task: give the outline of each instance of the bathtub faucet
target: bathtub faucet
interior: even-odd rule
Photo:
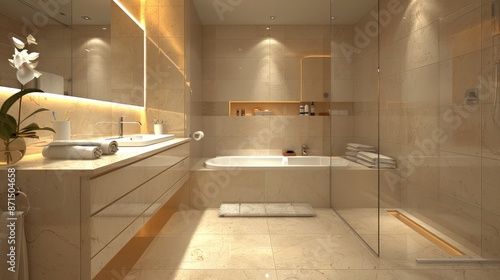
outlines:
[[[302,145],[301,154],[303,156],[307,156],[307,150],[311,149],[305,144]]]

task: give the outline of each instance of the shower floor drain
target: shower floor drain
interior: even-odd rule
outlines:
[[[451,255],[456,256],[464,256],[465,254],[441,238],[428,230],[427,229],[400,212],[396,210],[388,210],[387,212],[406,225],[434,244],[435,245]]]

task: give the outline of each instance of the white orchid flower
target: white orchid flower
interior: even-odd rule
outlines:
[[[36,39],[35,39],[31,34],[27,36],[27,42],[29,45],[33,44],[37,45]]]
[[[15,37],[12,37],[13,42],[16,48],[21,50],[24,49],[25,45],[24,42],[23,42],[19,39]]]
[[[17,69],[16,76],[20,83],[24,85],[32,80],[41,76],[41,73],[35,70],[38,64],[38,62],[33,61],[39,58],[39,53],[36,52],[28,53],[28,51],[24,49],[25,45],[22,41],[14,37],[12,37],[13,42],[16,48],[14,53],[13,58],[8,60],[11,66]],[[27,44],[37,44],[35,39],[31,34],[27,38]]]

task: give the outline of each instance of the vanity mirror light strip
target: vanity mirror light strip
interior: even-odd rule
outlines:
[[[64,102],[80,102],[89,104],[106,105],[112,107],[120,107],[133,109],[140,110],[145,110],[143,106],[130,105],[126,104],[103,101],[73,96],[69,96],[58,94],[49,93],[41,92],[33,92],[28,95],[33,96],[37,96],[45,98],[52,100],[56,100]],[[6,98],[11,95],[19,91],[19,89],[4,87],[0,86],[0,98],[5,97]]]
[[[128,15],[130,19],[132,19],[137,26],[143,30],[143,32],[146,32],[145,27],[145,0],[140,0],[141,19],[137,19],[131,12],[127,10],[125,6],[117,0],[113,0],[114,3],[121,9],[122,9],[124,13]],[[144,52],[143,57],[143,63],[144,63],[143,67],[144,71],[143,76],[144,77],[143,82],[144,87],[143,92],[144,92],[143,101],[143,107],[146,107],[147,89],[146,91],[147,83],[147,50],[147,36],[143,35],[143,48]]]

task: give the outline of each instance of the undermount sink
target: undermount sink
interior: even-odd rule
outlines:
[[[122,137],[117,137],[107,138],[107,140],[113,140],[117,142],[119,147],[137,147],[150,145],[166,141],[171,140],[175,138],[175,134],[163,134],[159,135],[151,134],[135,134],[131,135],[126,135]]]

